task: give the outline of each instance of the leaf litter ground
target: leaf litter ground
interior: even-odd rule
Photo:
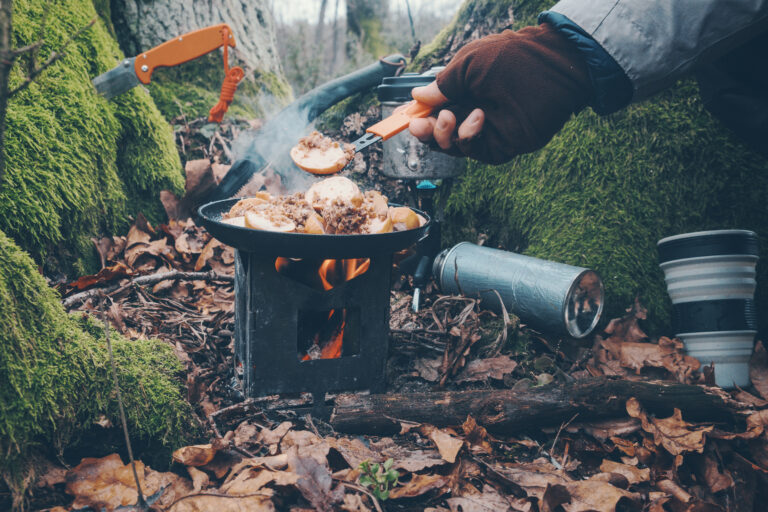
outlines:
[[[461,424],[439,428],[426,423],[401,422],[399,435],[343,435],[318,418],[248,403],[233,385],[233,251],[217,242],[186,216],[196,203],[228,171],[230,137],[240,128],[231,125],[209,135],[204,124],[181,119],[176,131],[187,172],[187,195],[180,199],[166,192],[161,195],[171,221],[154,227],[139,215],[127,235],[93,240],[104,267],[99,273],[59,285],[68,308],[98,314],[101,300],[108,300],[111,325],[130,338],[158,337],[170,344],[187,367],[188,398],[207,430],[210,442],[177,449],[168,471],[156,471],[137,461],[142,487],[154,510],[184,511],[295,510],[563,511],[567,512],[631,510],[662,511],[759,511],[768,498],[768,354],[758,342],[750,370],[754,388],[729,392],[737,421],[690,422],[672,403],[673,414],[656,418],[635,397],[626,396],[626,414],[606,421],[581,422],[578,415],[558,425],[534,425],[514,432],[490,433],[471,416]],[[501,317],[481,309],[475,298],[442,296],[429,284],[421,311],[412,313],[409,279],[400,276],[391,294],[390,351],[387,367],[388,392],[510,388],[517,391],[567,385],[590,376],[711,386],[712,371],[686,355],[678,339],[649,339],[639,326],[646,312],[638,302],[623,317],[610,322],[603,332],[581,342],[537,333],[510,316]],[[131,469],[117,453],[92,453],[92,457],[48,464],[34,487],[31,504],[55,510],[112,510],[137,504],[137,492]],[[266,176],[260,186],[279,189],[274,177]],[[396,480],[383,477],[385,469],[396,472]],[[361,120],[349,119],[350,135]],[[104,429],[115,428],[105,418]]]

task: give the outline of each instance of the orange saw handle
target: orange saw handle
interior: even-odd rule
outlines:
[[[190,61],[223,46],[235,47],[236,43],[228,24],[219,24],[197,30],[181,35],[137,56],[135,60],[135,73],[141,83],[149,84],[152,72],[159,67],[172,67]]]
[[[428,117],[433,112],[433,107],[424,103],[419,102],[413,99],[412,101],[395,109],[391,115],[370,127],[365,131],[381,137],[382,140],[386,140],[399,133],[407,127],[412,119]]]

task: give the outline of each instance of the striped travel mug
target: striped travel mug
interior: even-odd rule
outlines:
[[[675,332],[684,343],[688,354],[696,358],[704,365],[714,364],[716,384],[724,388],[749,385],[748,364],[756,331],[756,315],[753,301],[756,284],[756,264],[758,260],[758,241],[755,232],[744,230],[714,230],[674,235],[658,241],[659,262],[665,276],[668,292],[674,307]]]

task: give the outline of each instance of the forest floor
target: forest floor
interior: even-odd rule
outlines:
[[[169,470],[162,473],[136,462],[143,492],[154,510],[303,510],[564,511],[569,512],[629,510],[664,511],[756,511],[768,498],[768,356],[759,342],[751,363],[752,388],[726,391],[712,385],[712,371],[686,355],[679,340],[648,337],[641,329],[646,313],[639,303],[631,304],[624,317],[612,320],[601,333],[581,341],[539,333],[515,319],[486,312],[474,298],[441,295],[433,285],[426,287],[420,312],[411,311],[412,287],[407,277],[395,278],[391,298],[387,393],[400,393],[510,389],[520,395],[572,388],[588,379],[685,384],[723,403],[728,415],[694,409],[693,403],[670,403],[652,409],[633,395],[611,397],[623,404],[620,412],[599,419],[585,418],[576,407],[568,419],[499,430],[470,415],[456,425],[443,425],[439,417],[423,422],[397,421],[399,432],[392,435],[345,434],[310,411],[245,399],[236,384],[233,360],[233,250],[219,243],[184,214],[192,207],[166,194],[162,199],[172,217],[167,224],[152,226],[140,216],[126,235],[94,240],[104,266],[98,274],[59,284],[67,308],[97,314],[103,294],[107,295],[110,324],[128,338],[153,337],[170,343],[187,368],[187,396],[209,437],[208,443],[177,449]],[[34,485],[32,507],[54,510],[109,510],[138,504],[133,474],[123,454],[91,453],[86,459],[52,463]],[[186,161],[188,193],[221,179],[229,164],[229,141],[246,125],[227,125],[212,133],[200,120],[178,125],[177,138]],[[346,124],[354,128],[361,120],[351,118]]]

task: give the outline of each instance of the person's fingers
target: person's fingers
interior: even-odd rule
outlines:
[[[434,81],[425,86],[417,87],[412,90],[412,97],[421,102],[433,106],[439,106],[448,102],[448,98],[441,92],[437,85],[436,81]]]
[[[447,110],[443,110],[439,112],[434,129],[433,135],[436,142],[441,149],[446,150],[451,147],[453,134],[456,127],[456,118],[452,111]]]
[[[437,121],[435,117],[423,118],[413,119],[410,121],[409,128],[410,133],[423,143],[428,143],[432,141],[434,129]]]
[[[473,110],[465,120],[461,124],[458,129],[458,137],[460,140],[471,139],[477,136],[482,130],[485,118],[485,112],[478,108]]]

